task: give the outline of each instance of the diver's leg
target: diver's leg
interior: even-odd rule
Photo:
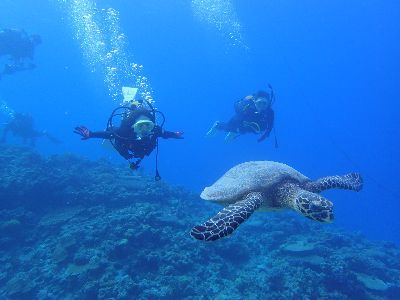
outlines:
[[[227,124],[226,122],[224,129],[227,133],[227,134],[225,137],[225,142],[230,142],[237,138],[241,133],[241,131],[240,131],[243,121],[243,117],[240,115],[237,114],[231,118]]]
[[[212,130],[216,131],[216,130],[228,132],[236,132],[240,126],[240,125],[242,121],[240,117],[241,116],[235,115],[227,122],[216,121],[213,126],[210,130],[209,132],[213,131]]]

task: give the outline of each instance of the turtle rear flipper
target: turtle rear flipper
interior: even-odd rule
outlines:
[[[332,222],[334,218],[333,211],[333,205],[330,201],[315,193],[304,190],[299,190],[295,195],[293,201],[293,208],[302,214],[306,217],[313,220],[321,222],[328,222],[326,223]]]
[[[263,204],[263,198],[261,194],[262,193],[254,192],[246,196],[245,199],[230,205],[225,208],[209,220],[201,225],[198,225],[192,228],[190,235],[195,239],[207,241],[214,241],[231,234],[241,224],[249,218],[255,210],[256,210]]]
[[[357,191],[357,192],[361,190],[363,186],[363,180],[361,174],[357,173],[350,173],[345,175],[330,176],[324,177],[312,182],[308,182],[305,187],[306,190],[316,193],[319,193],[326,190],[334,188],[350,190]]]

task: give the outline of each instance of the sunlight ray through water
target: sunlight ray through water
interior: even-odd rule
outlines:
[[[85,62],[92,72],[96,72],[101,73],[104,77],[104,83],[108,91],[110,97],[116,102],[120,102],[122,98],[121,92],[123,86],[129,86],[138,88],[138,92],[141,98],[153,103],[152,89],[148,79],[144,74],[142,65],[134,62],[132,56],[128,54],[128,41],[120,26],[120,21],[119,12],[112,8],[99,8],[94,1],[88,0],[75,0],[68,2],[64,1],[60,1],[65,7],[66,13],[70,18],[71,25],[74,32],[74,37],[78,42],[82,52]]]

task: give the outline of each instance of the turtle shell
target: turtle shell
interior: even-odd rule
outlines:
[[[262,191],[266,192],[281,182],[298,182],[299,184],[311,180],[291,167],[285,164],[271,161],[252,161],[237,165],[228,171],[212,185],[204,189],[200,196],[204,200],[215,202],[222,204],[233,203],[239,201],[250,192]]]

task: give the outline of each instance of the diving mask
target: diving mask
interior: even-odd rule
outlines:
[[[142,137],[150,135],[155,126],[155,125],[151,120],[147,119],[141,119],[134,123],[133,128],[135,133],[140,137]]]
[[[259,111],[263,111],[269,108],[271,104],[271,100],[267,98],[257,98],[254,102],[255,105],[257,110]]]

